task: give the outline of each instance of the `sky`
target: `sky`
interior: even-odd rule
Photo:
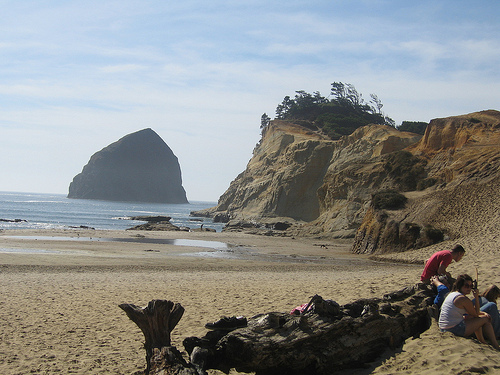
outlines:
[[[276,106],[287,96],[293,97],[298,90],[329,96],[332,82],[351,83],[367,102],[375,93],[383,104],[383,112],[399,124],[403,121],[424,121],[489,109],[500,109],[500,1],[372,0],[244,0],[97,0],[0,0],[0,179],[0,191],[67,194],[69,185],[94,153],[128,134],[150,127],[167,143],[179,160],[185,190],[190,201],[217,201],[237,175],[244,171],[260,138],[260,118],[264,112],[274,119]]]

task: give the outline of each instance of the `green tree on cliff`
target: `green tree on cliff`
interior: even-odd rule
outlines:
[[[288,96],[276,107],[276,118],[286,120],[300,120],[310,122],[325,132],[333,139],[337,139],[341,136],[350,134],[359,127],[372,123],[377,124],[383,124],[394,126],[394,121],[390,118],[384,115],[381,109],[384,106],[375,94],[371,94],[371,101],[367,104],[359,93],[352,84],[345,84],[341,82],[335,82],[331,84],[330,99],[323,97],[318,91],[311,94],[302,90],[298,91],[293,99]]]
[[[271,119],[265,112],[261,117],[261,124],[260,128],[263,129],[268,126],[271,120]]]
[[[398,130],[403,131],[412,132],[418,134],[424,134],[427,126],[428,124],[429,123],[425,122],[405,121],[404,120],[398,128]]]
[[[320,110],[322,104],[328,103],[328,99],[321,96],[319,92],[311,94],[301,90],[297,91],[294,99],[290,99],[290,97],[286,96],[281,104],[276,108],[276,114],[278,119],[296,119],[313,120],[315,116]]]

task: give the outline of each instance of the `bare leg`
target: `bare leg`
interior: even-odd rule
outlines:
[[[479,330],[481,332],[480,334],[476,334],[476,338],[481,342],[487,344],[482,334],[481,328],[486,324],[489,323],[487,318],[481,317],[477,317],[473,318],[470,318],[465,320],[466,326],[466,328],[464,336],[467,337]]]
[[[492,346],[499,349],[499,345],[496,339],[494,331],[492,325],[487,317],[478,317],[476,318],[471,318],[466,320],[466,330],[464,336],[466,337],[470,335],[478,330],[482,328],[482,333],[484,333],[489,340]],[[482,335],[476,335],[477,339],[481,342],[487,344],[487,343],[484,339]]]
[[[492,324],[488,322],[487,324],[483,325],[483,334],[487,337],[491,344],[491,345],[497,349],[499,349],[499,345],[497,341],[496,337]]]

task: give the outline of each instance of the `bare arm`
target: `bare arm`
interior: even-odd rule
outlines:
[[[442,275],[447,274],[446,270],[448,265],[443,262],[441,262],[439,266],[437,271],[438,275]]]
[[[479,317],[480,316],[484,316],[490,318],[490,316],[488,313],[481,311],[480,312],[481,301],[481,297],[480,297],[477,289],[473,289],[472,292],[473,292],[474,300],[474,301],[473,305]]]
[[[465,309],[468,316],[473,317],[478,317],[479,315],[475,308],[475,307],[471,300],[465,296],[462,295],[457,297],[454,301],[456,307]]]

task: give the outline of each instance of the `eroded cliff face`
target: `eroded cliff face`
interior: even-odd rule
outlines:
[[[377,191],[394,188],[395,184],[384,168],[384,161],[387,154],[399,151],[418,141],[421,136],[412,133],[400,132],[390,126],[376,125],[370,125],[359,129],[349,136],[343,138],[336,143],[336,149],[327,168],[322,184],[316,193],[320,204],[320,215],[313,221],[295,229],[295,235],[320,235],[338,237],[352,237],[362,221],[370,203],[372,194]]]
[[[500,160],[499,156],[500,146],[500,111],[488,110],[464,115],[432,120],[427,128],[423,138],[409,149],[413,154],[426,158],[428,162],[428,174],[444,183],[454,186],[463,182],[486,179],[496,174],[499,170]]]
[[[219,200],[218,205],[199,214],[230,220],[226,229],[246,227],[276,229],[274,223],[282,224],[279,232],[289,236],[354,237],[353,251],[359,253],[378,253],[400,251],[427,246],[444,238],[458,238],[464,235],[490,235],[497,230],[491,223],[498,222],[500,213],[500,111],[489,110],[460,116],[432,120],[423,137],[380,125],[366,126],[337,141],[330,140],[319,133],[288,122],[274,120],[266,130],[245,171],[238,176]],[[375,193],[392,189],[405,195],[408,201],[402,210],[374,209],[371,201]]]
[[[275,122],[265,131],[261,143],[255,148],[253,156],[249,162],[245,171],[232,182],[229,188],[220,198],[216,210],[228,213],[232,219],[259,221],[264,218],[277,217],[287,217],[296,220],[310,221],[319,215],[319,203],[315,193],[320,185],[325,172],[325,167],[331,158],[333,150],[333,142],[300,126],[279,122]]]
[[[356,235],[352,251],[359,253],[378,253],[394,251],[402,251],[425,246],[432,243],[432,236],[441,231],[446,238],[454,239],[466,236],[484,236],[491,237],[499,229],[492,227],[498,222],[500,214],[500,200],[498,192],[500,191],[500,112],[489,110],[466,115],[432,120],[421,140],[407,149],[417,157],[427,160],[426,171],[429,179],[435,179],[434,185],[422,191],[405,192],[408,202],[403,210],[392,211],[388,210],[378,211],[370,207]]]
[[[391,127],[380,125],[373,125],[361,128],[351,135],[338,141],[332,141],[319,133],[289,122],[273,121],[264,132],[261,142],[257,145],[245,171],[233,181],[228,189],[220,198],[217,206],[202,213],[206,215],[230,219],[229,226],[242,222],[259,224],[286,221],[294,223],[288,234],[306,235],[325,234],[333,236],[353,236],[355,231],[361,223],[373,190],[390,184],[382,167],[382,155],[402,149],[418,141],[421,136],[411,133],[400,132]]]

